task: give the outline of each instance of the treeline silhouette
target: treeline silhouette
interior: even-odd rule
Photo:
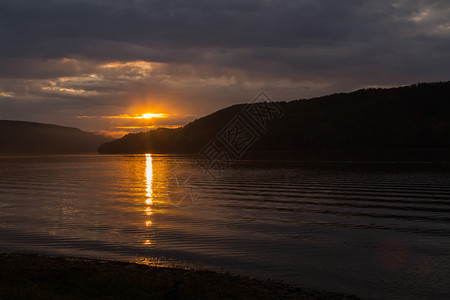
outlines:
[[[90,153],[96,153],[99,146],[104,143],[112,140],[111,138],[79,130],[80,129],[47,124],[19,121],[0,120],[0,155],[48,154],[67,154]]]
[[[353,159],[360,155],[364,158],[389,159],[410,157],[411,159],[420,158],[415,156],[433,152],[432,158],[438,159],[449,158],[448,153],[450,149],[450,82],[437,82],[433,83],[421,83],[403,87],[385,89],[379,88],[364,89],[349,93],[341,93],[310,99],[277,103],[284,111],[284,117],[275,119],[268,124],[267,131],[247,152],[247,156],[269,155],[271,153],[281,153],[311,159],[318,157]],[[230,120],[239,114],[246,105],[242,104],[229,107],[197,120],[183,127],[175,129],[158,129],[147,132],[126,135],[122,138],[102,145],[99,149],[99,153],[197,153],[225,127]]]

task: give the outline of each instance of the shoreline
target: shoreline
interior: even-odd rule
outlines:
[[[0,252],[0,299],[134,299],[311,299],[348,299],[361,299],[353,295],[347,295],[326,291],[318,291],[273,280],[260,280],[229,273],[220,273],[209,270],[202,270],[186,269],[178,267],[163,267],[149,266],[135,263],[39,254],[10,252]]]

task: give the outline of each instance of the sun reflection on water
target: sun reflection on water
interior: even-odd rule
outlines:
[[[145,211],[147,216],[149,216],[153,214],[152,209],[151,207],[147,207]]]
[[[146,203],[148,204],[152,204],[153,190],[152,192],[153,177],[153,173],[152,158],[151,154],[146,154],[146,195],[147,199]]]
[[[152,158],[151,154],[146,154],[146,170],[145,174],[146,180],[146,198],[145,202],[148,206],[145,210],[145,212],[147,216],[151,216],[153,214],[152,207],[151,207],[153,203],[153,192],[152,188],[153,182],[153,171]],[[147,227],[151,227],[153,221],[149,220],[145,220],[145,226]],[[152,245],[151,241],[147,239],[144,243],[146,245]]]

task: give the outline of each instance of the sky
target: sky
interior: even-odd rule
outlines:
[[[83,130],[108,133],[117,137],[129,132],[145,131],[157,127],[176,127],[230,105],[249,102],[262,88],[276,101],[289,101],[372,87],[389,87],[422,82],[450,80],[450,3],[446,0],[278,0],[191,0],[187,1],[97,0],[0,0],[0,119],[32,121],[77,127]]]

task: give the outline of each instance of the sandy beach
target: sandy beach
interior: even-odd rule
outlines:
[[[355,296],[322,291],[316,291],[271,280],[258,280],[228,273],[221,273],[205,270],[191,270],[175,267],[153,267],[132,263],[79,258],[61,257],[36,254],[12,253],[0,253],[0,299],[173,299],[360,299]]]

